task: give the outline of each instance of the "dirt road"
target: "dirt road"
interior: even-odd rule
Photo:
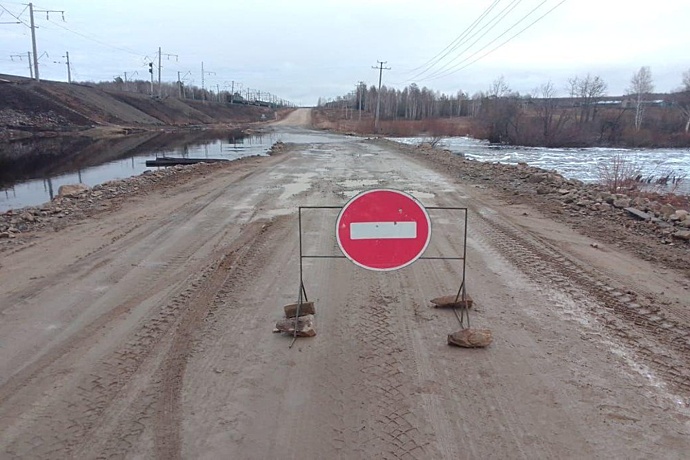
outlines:
[[[281,458],[686,458],[690,448],[690,316],[684,278],[592,241],[524,206],[500,203],[486,190],[468,185],[384,143],[330,135],[322,142],[292,146],[283,153],[218,169],[178,187],[135,197],[113,212],[40,237],[29,247],[0,255],[0,458],[157,458],[258,459]],[[295,302],[298,289],[297,205],[341,205],[362,189],[391,186],[412,193],[428,206],[469,206],[468,288],[476,303],[472,325],[492,329],[496,341],[488,349],[468,350],[446,346],[446,335],[460,328],[452,312],[430,308],[429,299],[456,291],[460,274],[456,262],[420,261],[398,272],[366,272],[346,260],[312,259],[305,261],[305,286],[317,309],[317,337],[299,339],[291,350],[289,337],[270,333],[285,304]],[[310,210],[303,217],[304,251],[311,254],[339,254],[332,230],[337,210]],[[462,254],[460,215],[432,210],[433,237],[426,255]],[[292,122],[305,123],[309,112],[298,112]],[[650,291],[664,309],[650,309]]]

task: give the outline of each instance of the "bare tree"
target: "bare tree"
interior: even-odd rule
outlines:
[[[649,67],[643,66],[634,74],[631,80],[631,84],[628,90],[628,94],[635,96],[635,120],[634,118],[635,129],[639,131],[644,117],[644,105],[646,101],[646,97],[654,90],[651,71]]]
[[[569,78],[566,87],[566,89],[570,97],[570,98],[574,98],[578,97],[578,93],[579,79],[576,75],[575,77]]]
[[[683,85],[685,91],[690,91],[690,70],[688,70],[683,73],[682,77],[682,81]]]
[[[672,94],[672,102],[674,107],[681,112],[683,117],[685,126],[684,129],[685,133],[690,133],[690,69],[682,73],[682,87]]]
[[[506,82],[504,77],[502,74],[500,77],[493,81],[488,91],[488,96],[498,98],[504,97],[510,93],[510,88]]]
[[[551,145],[554,138],[567,122],[568,114],[566,110],[557,110],[558,103],[556,99],[557,93],[555,87],[551,81],[540,86],[534,90],[536,97],[535,104],[537,116],[540,122],[544,145]]]
[[[599,101],[606,93],[607,89],[607,85],[601,77],[588,74],[583,78],[577,76],[568,80],[569,88],[571,95],[574,94],[579,100],[581,109],[579,122],[582,123],[593,121],[596,115],[596,107]]]

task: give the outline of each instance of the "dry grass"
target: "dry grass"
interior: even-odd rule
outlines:
[[[313,123],[316,128],[332,130],[338,132],[366,135],[382,135],[394,137],[402,137],[425,136],[433,137],[456,136],[471,136],[476,137],[481,136],[482,131],[474,119],[468,117],[454,118],[439,118],[420,120],[381,120],[378,132],[374,129],[374,118],[369,114],[363,112],[361,122],[357,112],[351,113],[352,118],[344,119],[344,111],[335,109],[324,109],[320,108],[314,110]]]

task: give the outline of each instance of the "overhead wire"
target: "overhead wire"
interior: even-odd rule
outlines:
[[[141,57],[145,55],[144,54],[131,49],[112,45],[99,39],[73,30],[59,23],[54,21],[48,20],[50,24],[58,27],[87,40],[89,40],[112,49],[124,52]]]
[[[405,80],[402,84],[417,80],[418,81],[434,80],[457,73],[496,51],[543,19],[567,0],[562,0],[539,17],[498,45],[475,59],[471,60],[473,58],[521,24],[545,5],[550,0],[544,0],[536,6],[496,37],[468,56],[454,64],[460,58],[492,30],[511,12],[515,9],[522,0],[514,0],[486,23],[477,31],[469,37],[466,36],[477,27],[479,18],[484,19],[497,4],[496,0],[459,36],[442,50],[424,64],[414,69],[426,67],[423,71],[419,72],[413,77]],[[430,75],[423,76],[451,53],[474,37],[492,24],[494,24],[476,40],[466,47],[454,58],[439,68],[433,71]]]
[[[22,24],[27,27],[31,26],[25,22],[21,19],[21,16],[28,7],[28,4],[20,14],[16,15],[4,6],[0,4],[0,8],[6,12],[11,16]]]
[[[495,28],[504,18],[518,6],[523,0],[514,0],[509,4],[480,29],[461,43],[454,47],[452,51],[465,44],[469,40],[473,38],[478,34],[488,27],[490,28],[483,33],[478,38],[468,45],[454,58],[449,62],[443,65],[441,68],[434,71],[431,76],[438,74],[448,68],[451,64],[459,59],[462,55],[468,51]],[[426,71],[414,77],[415,78],[421,77]],[[451,53],[449,51],[446,55]]]
[[[454,66],[453,69],[443,74],[427,78],[424,80],[434,80],[454,74],[466,68],[475,63],[499,49],[527,30],[540,21],[561,5],[568,0],[562,0],[542,15],[522,29],[497,46],[470,62],[458,68],[457,66],[461,64],[487,47],[510,30],[522,20],[521,20],[505,32],[476,52],[475,53]]]
[[[441,56],[444,52],[455,45],[455,43],[462,39],[466,35],[474,29],[478,23],[498,5],[502,0],[494,0],[494,2],[487,7],[465,30],[443,49],[433,57],[423,64],[415,68],[411,69],[408,73],[411,73],[429,65],[431,63],[436,60],[437,62],[444,57],[447,53]],[[432,66],[436,64],[431,64]]]
[[[478,41],[486,36],[486,34],[484,34],[472,43],[471,45],[464,49],[462,53],[457,56],[451,61],[445,65],[440,69],[436,70],[433,74],[429,75],[424,79],[430,79],[453,69],[480,53],[497,40],[509,32],[534,13],[550,0],[541,0],[543,1],[533,8],[516,22],[490,41],[473,53],[461,60],[456,64],[452,64],[462,57],[463,54],[475,45]]]

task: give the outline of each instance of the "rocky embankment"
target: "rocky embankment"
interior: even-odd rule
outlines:
[[[0,251],[9,247],[26,244],[37,236],[38,231],[59,231],[70,223],[105,212],[117,209],[121,203],[130,197],[141,194],[146,194],[156,189],[171,187],[203,174],[213,169],[226,166],[222,163],[201,163],[196,165],[178,166],[156,170],[149,170],[138,176],[120,180],[115,180],[91,187],[81,184],[61,186],[56,197],[51,201],[39,206],[28,207],[8,211],[0,215]]]
[[[587,184],[575,179],[568,179],[557,173],[522,164],[516,166],[498,163],[488,163],[470,160],[446,150],[433,149],[429,146],[409,146],[398,144],[402,149],[414,155],[423,156],[426,161],[436,165],[438,169],[456,176],[479,187],[492,189],[509,203],[522,203],[530,205],[557,221],[565,222],[585,234],[611,245],[629,250],[647,260],[685,271],[690,277],[690,209],[688,197],[654,194],[631,190],[624,193],[612,193],[600,184]],[[375,142],[391,142],[384,139]]]
[[[146,171],[140,175],[124,179],[111,181],[92,187],[80,184],[59,187],[58,194],[54,199],[42,205],[10,210],[0,215],[0,252],[12,248],[17,248],[29,243],[40,235],[41,231],[59,231],[71,223],[117,209],[125,201],[129,198],[176,186],[221,168],[231,168],[238,164],[248,161],[254,161],[255,156],[249,156],[231,162],[201,163]],[[268,155],[280,154],[286,147],[284,143],[278,142],[269,149]]]

